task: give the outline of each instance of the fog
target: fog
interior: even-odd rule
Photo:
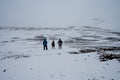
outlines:
[[[31,26],[40,27],[60,27],[77,26],[90,26],[104,28],[108,29],[112,29],[116,31],[120,31],[120,0],[0,0],[0,26],[15,26],[19,27],[23,26],[27,27]]]

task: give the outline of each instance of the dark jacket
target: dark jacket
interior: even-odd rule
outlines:
[[[48,40],[44,39],[43,44],[44,46],[47,45],[47,41]]]
[[[55,46],[55,42],[53,40],[51,44],[53,46]]]
[[[59,38],[58,44],[62,45],[63,43],[64,42],[60,39]]]

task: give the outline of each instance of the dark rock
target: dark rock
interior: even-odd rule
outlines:
[[[107,51],[120,51],[120,47],[119,46],[115,47],[116,46],[111,47],[113,46],[107,47],[108,46],[104,46],[102,47],[94,47],[92,48],[79,50],[79,52],[84,53],[89,53],[94,52],[101,53]]]
[[[67,53],[74,54],[79,54],[79,52],[69,52]]]
[[[4,57],[0,59],[1,60],[12,58],[16,59],[23,58],[27,58],[31,56],[27,55],[23,55],[18,54],[14,55],[9,55]]]
[[[87,53],[96,52],[98,50],[90,49],[86,49],[82,50],[79,50],[79,52],[83,53]]]
[[[87,60],[87,58],[84,58],[84,60]]]
[[[115,59],[117,59],[119,62],[120,58],[120,54],[101,54],[99,57],[100,61],[105,61]]]
[[[6,72],[6,70],[3,70],[3,72]]]

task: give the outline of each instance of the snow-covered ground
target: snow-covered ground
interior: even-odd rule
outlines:
[[[18,28],[14,27],[0,27],[0,76],[0,80],[119,80],[120,78],[120,48],[120,33],[118,32],[111,32],[113,31],[98,28],[86,26],[79,27],[73,26],[66,28],[38,28],[33,27],[29,28],[22,27]],[[42,42],[44,37],[46,37],[48,42],[48,50],[44,52]],[[58,47],[57,42],[60,37],[64,42],[63,47],[62,49],[58,49]],[[54,49],[51,48],[51,42],[54,38],[56,44],[56,48]]]

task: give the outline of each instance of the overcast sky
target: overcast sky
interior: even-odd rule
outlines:
[[[51,27],[56,27],[75,26],[85,26],[83,25],[94,26],[105,27],[110,28],[114,26],[116,28],[120,27],[120,0],[0,0],[0,26],[32,26]]]

